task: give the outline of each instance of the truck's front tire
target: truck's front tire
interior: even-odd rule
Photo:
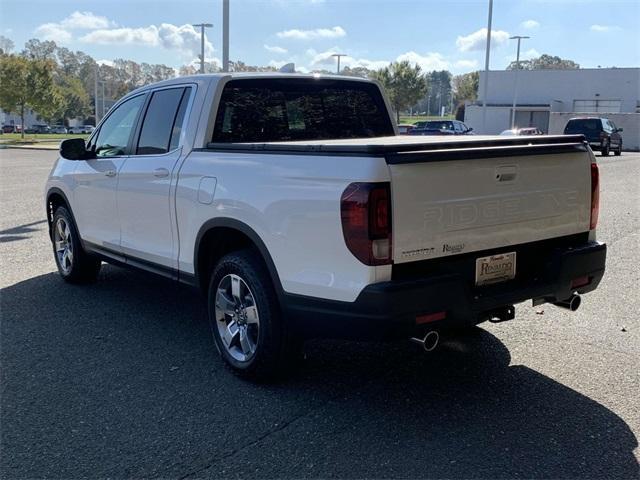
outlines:
[[[53,218],[51,230],[51,237],[53,248],[54,256],[59,273],[66,282],[77,284],[84,284],[94,282],[98,276],[102,261],[89,255],[83,250],[77,228],[70,212],[64,207],[58,207],[55,211]]]
[[[250,249],[229,253],[220,260],[212,273],[208,291],[208,304],[209,320],[215,344],[224,361],[235,372],[254,380],[269,380],[279,377],[291,367],[292,353],[301,345],[291,333],[281,313],[274,288],[265,266],[256,252]]]

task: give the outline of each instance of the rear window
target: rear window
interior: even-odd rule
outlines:
[[[436,130],[454,130],[453,122],[448,122],[428,121],[430,122],[426,122],[425,129]]]
[[[268,142],[283,141],[364,138],[393,135],[394,131],[382,97],[376,85],[360,82],[325,79],[250,79],[229,81],[224,88],[217,114],[212,142]]]
[[[599,132],[601,129],[601,123],[599,119],[577,119],[575,120],[570,120],[566,126],[564,133],[567,134],[586,134],[590,132]]]

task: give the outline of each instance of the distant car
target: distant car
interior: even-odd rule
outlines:
[[[409,132],[410,135],[467,135],[472,134],[473,128],[468,127],[462,122],[455,120],[444,120],[440,121],[417,122],[416,127]]]
[[[71,127],[68,129],[68,133],[73,134],[88,134],[92,133],[95,128],[94,126],[88,125],[83,125],[79,126]]]
[[[9,124],[7,125],[3,125],[2,128],[3,133],[20,133],[21,131],[21,125],[13,125]]]
[[[410,133],[415,127],[415,125],[407,124],[399,124],[398,127],[398,133],[401,135],[406,135]]]
[[[56,125],[51,128],[51,133],[56,134],[64,134],[68,133],[67,129],[65,126],[61,125]]]
[[[37,125],[33,125],[32,127],[25,129],[25,133],[30,134],[40,134],[51,133],[51,129],[48,125],[44,124],[39,124]]]
[[[507,136],[511,136],[534,135],[544,135],[544,132],[537,128],[533,127],[528,127],[524,128],[520,128],[505,130],[499,135]]]
[[[599,151],[604,156],[608,156],[612,149],[616,156],[620,156],[622,152],[623,144],[622,136],[619,134],[624,130],[621,128],[617,128],[613,122],[607,118],[595,117],[579,117],[570,119],[564,129],[564,134],[580,134],[584,135],[591,148],[595,151]]]

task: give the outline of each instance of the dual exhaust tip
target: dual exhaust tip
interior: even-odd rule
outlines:
[[[427,332],[423,338],[413,337],[409,340],[419,345],[427,352],[433,352],[437,347],[440,340],[440,335],[435,329]],[[573,312],[577,310],[581,304],[581,297],[577,294],[572,294],[570,297],[562,301],[554,302],[555,305]]]

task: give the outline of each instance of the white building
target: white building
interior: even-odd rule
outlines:
[[[465,108],[465,122],[479,133],[496,134],[510,128],[517,75],[517,101],[515,123],[517,127],[535,126],[548,133],[562,133],[567,120],[577,114],[594,114],[610,118],[618,126],[624,128],[623,136],[625,148],[640,149],[640,68],[603,68],[601,69],[490,71],[488,84],[486,122],[484,126],[482,108],[485,77],[484,71],[480,73],[479,99]]]

